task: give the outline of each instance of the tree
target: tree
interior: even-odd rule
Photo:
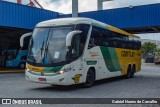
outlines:
[[[156,50],[156,46],[158,46],[154,43],[148,42],[145,42],[142,46],[142,53],[144,57],[147,55],[149,54],[147,53],[152,53]]]
[[[156,50],[156,52],[160,52],[160,48],[156,48],[155,52]]]

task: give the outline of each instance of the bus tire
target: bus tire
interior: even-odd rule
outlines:
[[[129,79],[131,77],[132,73],[131,65],[129,65],[127,71],[126,78]]]
[[[93,69],[89,69],[86,77],[86,81],[83,85],[84,88],[88,88],[94,85],[95,79],[95,71],[94,73]]]
[[[137,66],[133,65],[131,74],[131,78],[135,76],[134,75],[136,71],[136,67]]]
[[[23,62],[22,61],[19,65],[20,70],[21,69],[25,69],[25,63]]]
[[[159,63],[155,62],[155,66],[156,65]]]

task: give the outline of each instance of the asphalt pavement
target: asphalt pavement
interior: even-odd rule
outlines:
[[[42,84],[29,82],[25,80],[24,73],[4,73],[0,74],[0,98],[160,98],[160,65],[156,65],[149,63],[143,63],[142,66],[141,72],[135,74],[135,77],[130,79],[125,79],[124,77],[120,77],[102,80],[101,81],[97,81],[95,85],[93,87],[89,88],[80,88],[82,87],[75,85],[76,86],[64,87],[51,86],[46,84]],[[92,106],[101,107],[105,106],[106,107],[107,106],[103,104],[101,105],[76,105],[76,106],[76,107],[81,106]],[[148,107],[153,106],[151,107],[156,107],[160,106],[160,105],[138,105],[140,107]],[[63,105],[56,105],[56,107],[62,106],[65,107],[73,106],[74,107],[75,105],[72,105],[65,104]],[[137,107],[137,104],[135,105],[122,105],[122,104],[117,107],[121,107],[128,106]],[[110,105],[106,105],[109,106],[116,106],[112,104]]]

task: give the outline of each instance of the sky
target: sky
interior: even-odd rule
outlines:
[[[68,14],[72,12],[72,0],[37,0],[45,9],[58,12],[65,14]],[[111,1],[108,1],[103,3],[104,10],[105,9],[111,9],[116,8],[127,7],[131,5],[133,6],[142,5],[158,3],[160,3],[160,0],[115,0]],[[79,12],[93,11],[97,10],[97,0],[79,0]],[[157,34],[147,34],[137,35],[139,36],[143,39],[149,39],[156,40],[160,40],[160,35],[159,33]],[[25,4],[29,3],[29,0],[22,0],[23,2],[21,3]],[[18,0],[4,0],[3,1],[15,2]]]

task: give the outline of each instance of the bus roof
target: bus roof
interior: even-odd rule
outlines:
[[[41,22],[36,25],[36,27],[46,27],[61,26],[67,25],[82,24],[91,24],[95,26],[110,30],[111,31],[126,35],[127,36],[136,37],[134,38],[139,38],[139,37],[127,32],[120,29],[104,23],[100,22],[90,18],[83,18],[77,17],[79,18],[61,18],[49,20]]]

